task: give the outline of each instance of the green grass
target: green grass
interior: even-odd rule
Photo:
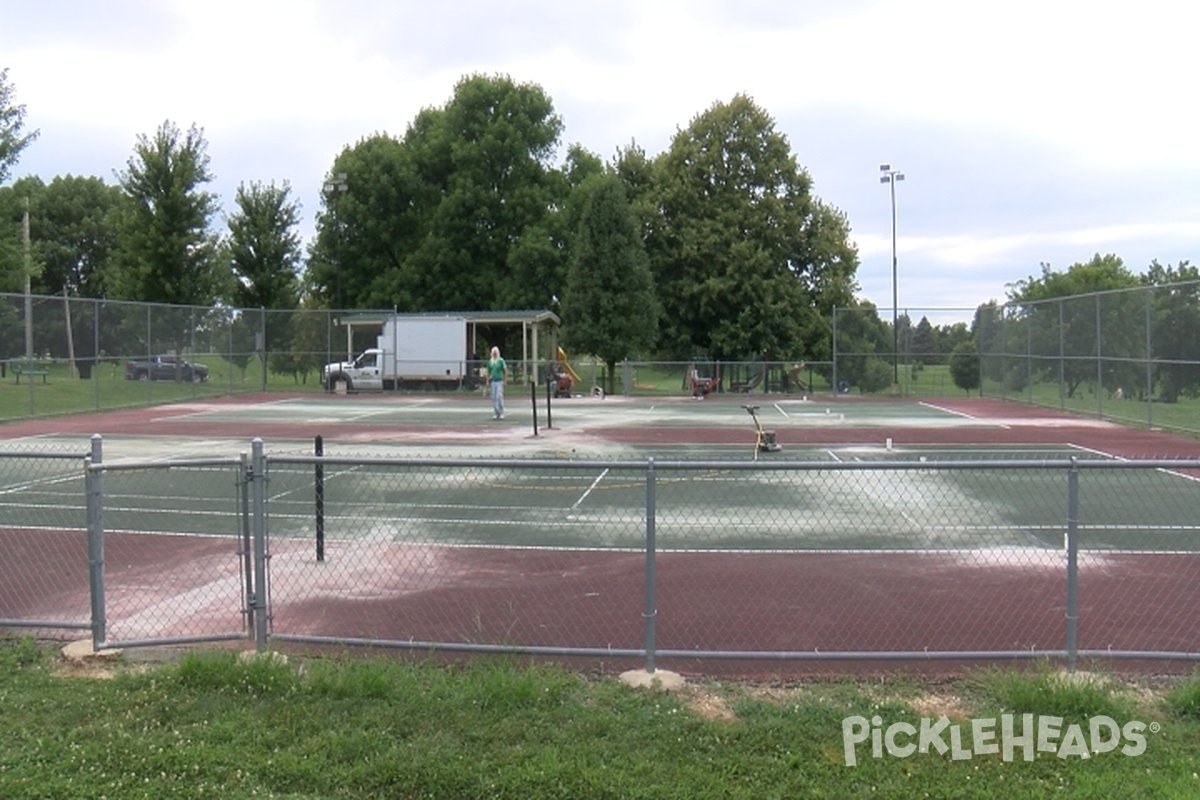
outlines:
[[[1119,682],[1066,680],[1049,671],[1006,672],[985,670],[951,683],[927,683],[915,678],[773,686],[693,681],[680,693],[629,689],[612,677],[589,679],[554,666],[485,659],[465,665],[413,663],[396,658],[239,659],[231,652],[196,651],[168,664],[118,663],[106,679],[93,670],[65,669],[54,653],[24,640],[0,641],[0,796],[7,798],[425,798],[619,798],[990,797],[1191,797],[1200,787],[1193,758],[1200,744],[1199,679],[1181,680],[1166,692],[1135,691]],[[883,725],[947,717],[970,730],[970,719],[1010,710],[1062,716],[1068,723],[1098,714],[1160,725],[1136,758],[1109,751],[1087,759],[1040,753],[1031,763],[984,754],[957,761],[949,753],[873,758],[869,742],[858,746],[858,765],[846,766],[841,725],[847,716],[878,717]]]
[[[1067,411],[1087,417],[1102,417],[1119,423],[1136,427],[1152,427],[1192,434],[1200,433],[1200,399],[1183,397],[1173,403],[1149,402],[1129,396],[1119,400],[1104,391],[1098,399],[1093,388],[1082,384],[1071,398],[1063,396],[1058,383],[1038,382],[1019,390],[1007,389],[993,380],[985,383],[985,394],[994,397],[1004,397],[1018,402]]]
[[[256,392],[262,390],[261,369],[255,359],[243,370],[218,356],[203,356],[196,359],[210,368],[209,381],[202,383],[163,381],[126,381],[121,363],[105,362],[98,365],[86,380],[72,375],[65,361],[47,363],[46,383],[36,377],[32,389],[24,376],[19,385],[11,371],[0,382],[0,421],[39,416],[54,416],[138,407],[211,398],[240,393]],[[306,384],[291,377],[268,372],[267,392],[321,391],[318,378],[311,374]]]

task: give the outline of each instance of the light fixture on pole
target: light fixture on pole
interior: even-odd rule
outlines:
[[[893,360],[894,382],[895,386],[899,387],[898,372],[898,294],[897,271],[897,224],[895,182],[905,180],[905,174],[892,168],[890,164],[880,164],[880,182],[890,186],[892,235],[892,276],[893,322]]]
[[[334,216],[337,229],[337,240],[335,244],[337,264],[335,274],[335,308],[342,311],[341,271],[341,249],[342,229],[341,216],[334,207]],[[336,197],[348,191],[347,173],[339,172],[324,183],[323,191],[328,203],[332,206],[336,204]]]

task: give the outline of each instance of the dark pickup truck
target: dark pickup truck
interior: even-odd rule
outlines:
[[[153,357],[147,361],[129,361],[125,363],[124,376],[126,380],[138,380],[203,382],[207,380],[208,368],[202,364],[189,362],[177,356],[162,355]]]

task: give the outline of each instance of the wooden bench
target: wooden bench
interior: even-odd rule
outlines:
[[[22,375],[29,376],[31,382],[35,376],[41,376],[43,384],[48,382],[48,370],[37,366],[39,365],[17,362],[9,364],[15,376],[16,383],[20,384]]]

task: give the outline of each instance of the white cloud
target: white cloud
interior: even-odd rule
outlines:
[[[797,0],[676,0],[457,2],[435,5],[402,0],[160,0],[23,4],[2,0],[0,43],[18,98],[43,136],[23,157],[16,174],[94,174],[107,178],[128,159],[137,135],[150,134],[165,120],[203,127],[223,199],[243,180],[289,181],[311,217],[324,173],[342,148],[381,130],[400,135],[422,107],[444,105],[458,80],[471,72],[500,73],[545,87],[566,124],[564,143],[579,142],[607,159],[633,139],[653,155],[710,105],[746,92],[775,119],[814,179],[817,194],[848,214],[862,259],[860,282],[873,301],[890,304],[890,213],[874,170],[888,160],[907,170],[898,243],[906,296],[929,298],[923,305],[976,305],[1046,260],[1060,267],[1112,250],[1137,270],[1154,258],[1171,262],[1195,256],[1200,149],[1195,147],[1193,39],[1200,6],[1172,0],[1010,0],[1004,3],[951,0]]]

